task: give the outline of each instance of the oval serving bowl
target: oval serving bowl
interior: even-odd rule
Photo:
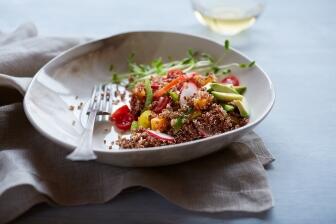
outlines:
[[[111,81],[111,74],[108,68],[112,64],[120,71],[127,69],[127,58],[131,52],[136,52],[136,61],[140,63],[147,63],[158,57],[180,59],[185,57],[187,50],[191,48],[197,51],[209,53],[216,58],[222,57],[223,63],[249,63],[249,59],[234,49],[224,52],[221,44],[199,37],[177,33],[165,32],[129,32],[90,42],[73,48],[55,58],[45,65],[34,77],[29,86],[24,99],[24,108],[28,118],[38,131],[50,139],[70,149],[74,149],[83,127],[81,120],[83,116],[82,110],[68,110],[71,105],[77,105],[88,100],[93,86],[98,83]],[[265,118],[271,109],[275,98],[274,89],[268,75],[257,65],[249,69],[233,69],[234,73],[240,78],[242,84],[246,85],[249,90],[245,93],[251,112],[250,122],[245,126],[232,131],[202,139],[180,144],[142,149],[110,149],[103,143],[107,135],[114,136],[114,131],[109,129],[109,125],[97,125],[94,133],[93,148],[98,157],[98,161],[118,166],[137,167],[158,166],[179,163],[200,157],[222,149],[236,139],[253,128]]]

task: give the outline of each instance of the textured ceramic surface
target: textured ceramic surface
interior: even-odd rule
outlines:
[[[183,58],[189,48],[208,53],[218,58],[222,56],[222,61],[226,63],[236,62],[241,63],[246,63],[250,60],[235,50],[223,52],[223,46],[217,43],[197,37],[183,34],[162,32],[132,32],[114,36],[82,45],[69,50],[51,61],[40,70],[31,82],[24,99],[24,108],[29,119],[36,128],[48,138],[73,150],[82,130],[83,117],[82,110],[69,110],[69,105],[78,105],[82,102],[86,102],[89,98],[93,84],[110,81],[111,76],[108,65],[113,64],[117,70],[122,71],[126,69],[127,58],[131,52],[136,52],[136,62],[146,63],[157,57],[167,59],[169,55],[177,59]],[[246,97],[251,109],[251,121],[247,126],[219,135],[191,142],[163,147],[150,148],[141,150],[109,149],[104,143],[105,138],[111,139],[116,138],[116,134],[110,126],[103,123],[98,123],[94,133],[94,149],[98,156],[98,161],[120,166],[153,166],[173,164],[193,159],[217,151],[258,124],[269,112],[274,102],[274,91],[271,81],[258,65],[250,69],[233,69],[243,84],[248,86]]]

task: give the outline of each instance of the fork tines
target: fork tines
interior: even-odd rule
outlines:
[[[110,115],[110,114],[112,110],[111,95],[112,88],[111,84],[98,84],[100,85],[95,85],[92,91],[92,93],[89,105],[87,112],[88,115],[92,110],[97,110],[97,115]]]

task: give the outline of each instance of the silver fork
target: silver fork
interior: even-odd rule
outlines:
[[[73,152],[69,154],[66,158],[75,161],[84,161],[93,160],[97,158],[97,157],[92,148],[92,142],[94,126],[96,119],[97,115],[103,115],[101,116],[108,115],[112,111],[111,96],[111,85],[99,84],[101,85],[96,85],[93,89],[92,94],[89,105],[88,110],[89,115],[88,120],[79,141],[78,145]]]

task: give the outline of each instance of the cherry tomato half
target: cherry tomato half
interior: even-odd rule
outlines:
[[[222,80],[220,81],[223,83],[231,84],[235,86],[239,86],[240,83],[238,78],[237,77],[233,75],[230,75],[226,77]]]
[[[130,129],[132,121],[134,120],[134,117],[129,108],[126,104],[118,109],[111,115],[110,120],[115,123],[116,127],[124,131],[126,131]]]

